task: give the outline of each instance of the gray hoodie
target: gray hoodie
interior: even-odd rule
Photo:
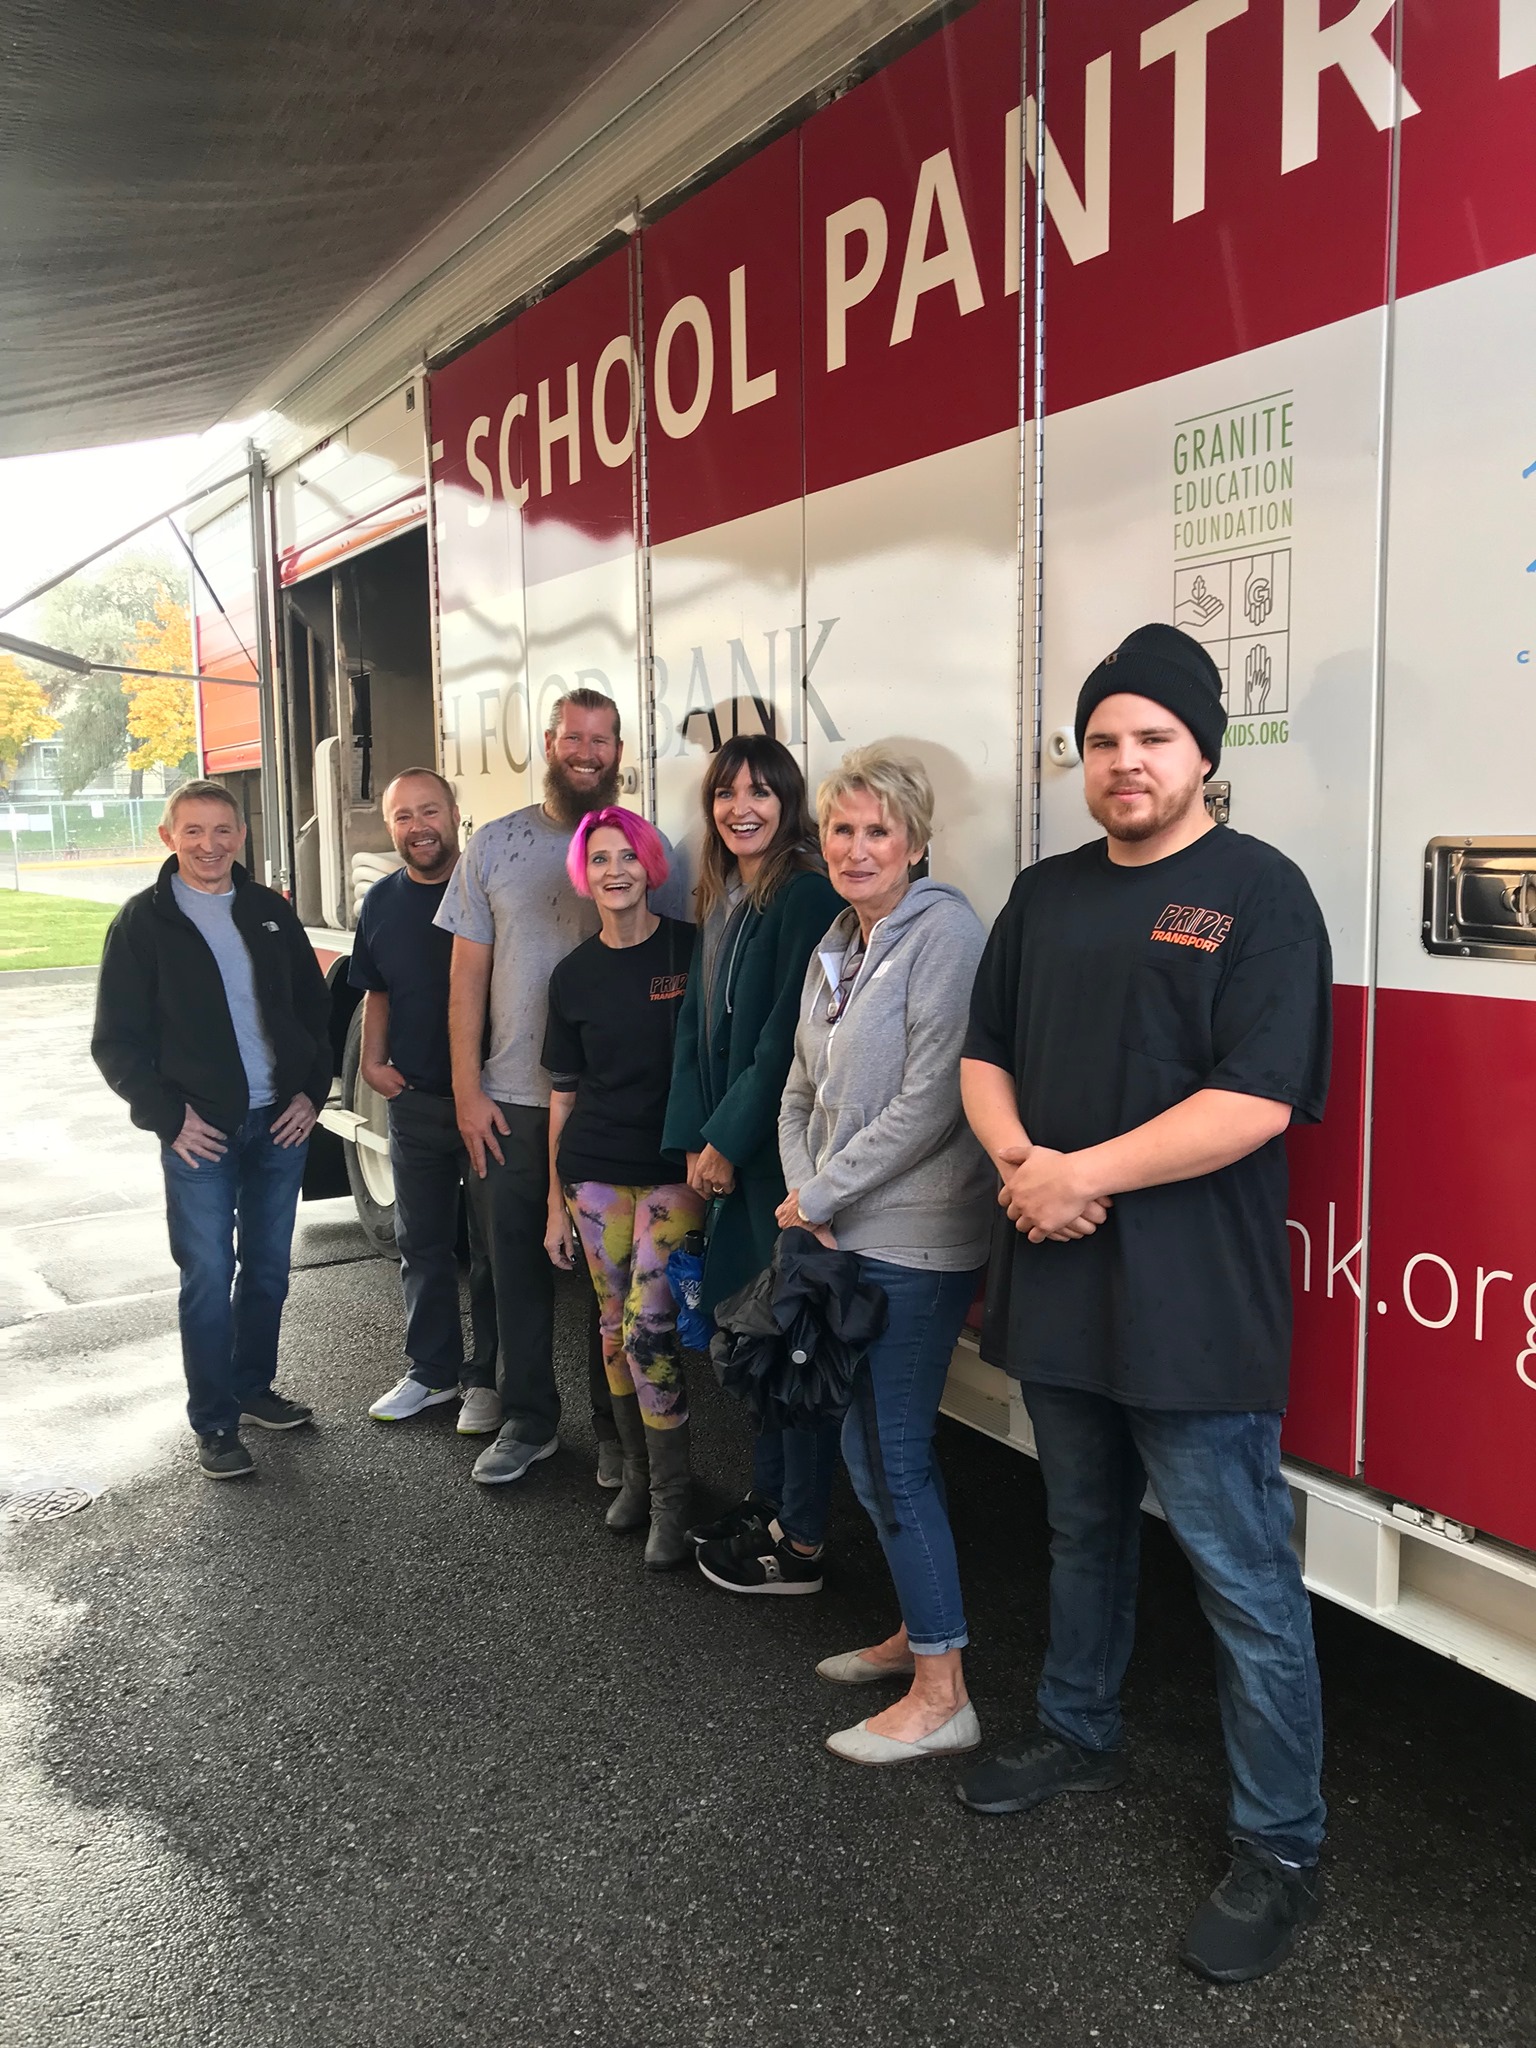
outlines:
[[[965,1123],[960,1100],[959,1066],[975,974],[986,932],[962,892],[946,884],[919,879],[875,929],[838,1023],[827,1019],[845,952],[858,935],[857,917],[851,908],[840,915],[807,965],[792,1067],[782,1101],[778,1143],[787,1186],[796,1190],[806,1220],[830,1223],[841,1248],[904,1266],[963,1272],[985,1264],[995,1192],[994,1171]]]

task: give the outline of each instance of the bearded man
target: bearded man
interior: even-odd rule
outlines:
[[[1216,1982],[1256,1978],[1282,1962],[1319,1905],[1321,1710],[1310,1610],[1290,1536],[1293,1507],[1279,1461],[1291,1338],[1284,1131],[1322,1116],[1330,1071],[1331,958],[1326,926],[1304,875],[1272,846],[1214,824],[1202,799],[1227,726],[1220,675],[1206,649],[1174,627],[1154,623],[1134,631],[1085,681],[1074,722],[1089,809],[1107,836],[1025,870],[995,926],[978,972],[961,1072],[966,1115],[998,1169],[1013,1235],[1005,1355],[1032,1418],[1051,1527],[1049,1637],[1036,1700],[1039,1730],[964,1771],[958,1796],[983,1814],[1021,1813],[1060,1793],[1108,1791],[1126,1776],[1119,1697],[1135,1626],[1141,1500],[1149,1479],[1217,1640],[1218,1693],[1230,1775],[1230,1871],[1188,1927],[1181,1960]]]
[[[544,1247],[549,1195],[548,1110],[550,1078],[541,1062],[550,974],[561,959],[599,928],[595,907],[571,888],[565,863],[572,832],[586,814],[616,802],[623,749],[618,708],[605,694],[583,686],[556,700],[545,735],[544,800],[494,820],[474,833],[449,885],[435,922],[453,937],[448,1033],[457,1124],[473,1171],[470,1188],[491,1260],[502,1335],[498,1368],[503,1419],[499,1434],[471,1468],[474,1479],[485,1486],[515,1481],[557,1450],[560,1403],[553,1366],[554,1271]],[[667,915],[686,916],[686,894],[676,868],[653,906]]]

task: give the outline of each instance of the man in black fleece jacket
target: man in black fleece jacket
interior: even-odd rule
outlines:
[[[290,905],[238,865],[247,831],[234,797],[218,784],[199,780],[172,794],[159,834],[171,853],[153,887],[130,899],[108,930],[99,983],[91,1054],[111,1087],[129,1103],[132,1122],[161,1139],[171,1251],[181,1272],[179,1316],[190,1425],[198,1437],[200,1466],[209,1478],[245,1477],[255,1466],[238,1433],[242,1419],[270,1429],[291,1429],[309,1420],[312,1411],[273,1390],[295,1215],[309,1137],[330,1084],[329,1001],[317,960]]]

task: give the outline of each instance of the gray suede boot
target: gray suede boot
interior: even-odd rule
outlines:
[[[612,1399],[612,1410],[622,1455],[622,1478],[620,1490],[612,1502],[605,1517],[606,1528],[617,1534],[634,1533],[646,1527],[650,1517],[650,1473],[647,1452],[647,1432],[642,1419],[637,1395],[616,1395]]]
[[[692,1506],[692,1485],[689,1423],[685,1421],[669,1430],[646,1429],[650,1467],[650,1533],[644,1553],[645,1567],[656,1570],[671,1569],[694,1556],[694,1547],[686,1534]]]

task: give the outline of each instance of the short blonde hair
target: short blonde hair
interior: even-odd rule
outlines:
[[[931,782],[921,763],[878,743],[848,750],[838,768],[821,781],[817,795],[818,826],[824,838],[832,810],[849,793],[862,792],[877,799],[887,820],[903,825],[912,857],[915,861],[931,842],[935,798]]]

